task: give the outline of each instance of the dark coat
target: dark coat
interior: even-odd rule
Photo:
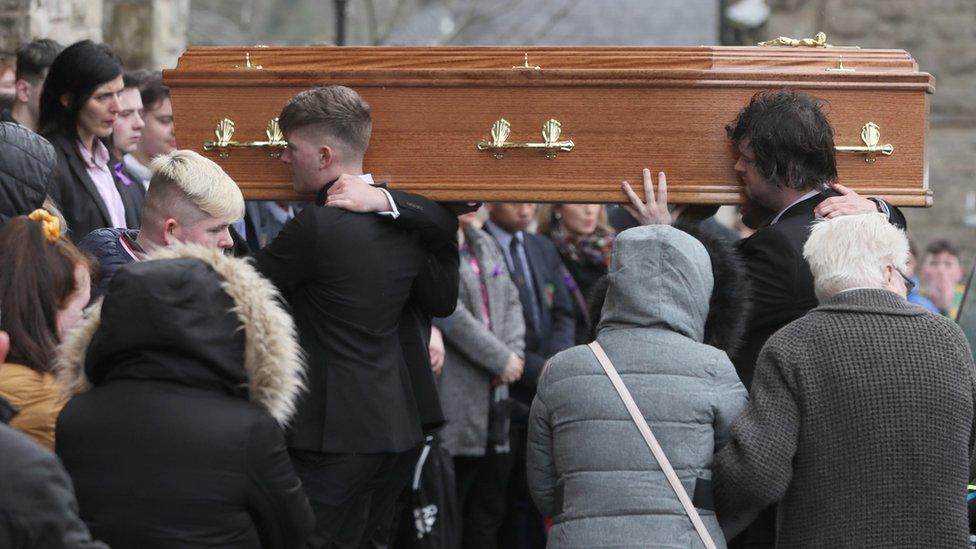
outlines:
[[[575,345],[584,344],[592,342],[591,333],[595,332],[596,324],[586,306],[601,279],[606,276],[607,271],[606,267],[587,261],[574,260],[557,247],[570,280],[564,274],[564,281],[570,294],[575,322]]]
[[[574,345],[575,341],[575,322],[572,301],[562,278],[564,266],[553,242],[546,237],[525,232],[524,237],[524,250],[531,269],[540,311],[539,328],[534,327],[530,313],[523,311],[526,328],[524,340],[525,346],[524,367],[522,377],[510,387],[510,394],[524,406],[513,411],[512,421],[526,424],[528,416],[528,409],[535,395],[537,382],[546,361],[553,355]]]
[[[401,229],[394,221],[377,216],[315,205],[306,208],[286,224],[279,235],[256,256],[259,270],[279,287],[293,309],[303,349],[308,353],[308,393],[299,400],[298,412],[289,433],[289,448],[328,453],[367,453],[400,452],[415,448],[423,439],[420,414],[406,358],[399,342],[400,321],[414,285],[428,258],[416,232]],[[456,302],[446,305],[451,310]]]
[[[59,362],[59,381],[73,395],[58,419],[55,448],[75,484],[82,516],[97,537],[116,547],[262,547],[299,548],[313,526],[313,514],[288,456],[281,424],[288,419],[301,386],[301,355],[289,315],[277,304],[274,288],[243,261],[224,256],[220,251],[173,245],[157,252],[157,257],[173,259],[135,263],[117,271],[104,300],[65,342]]]
[[[140,231],[134,229],[102,228],[90,233],[78,243],[78,248],[94,257],[98,265],[97,283],[92,293],[93,300],[105,294],[109,284],[116,271],[123,266],[135,261],[123,245],[120,239],[124,233],[131,243],[135,242]]]
[[[554,244],[547,237],[526,233],[525,238],[525,252],[532,269],[537,297],[541,300],[540,309],[540,324],[537,330],[532,327],[530,322],[526,321],[524,369],[522,377],[511,386],[512,397],[529,407],[536,393],[536,385],[546,361],[553,355],[574,345],[575,341],[575,321],[572,310],[572,302],[562,280],[562,263]],[[513,420],[527,419],[527,415],[520,418],[516,415]]]
[[[732,358],[743,384],[748,388],[751,384],[755,363],[761,348],[768,338],[780,328],[805,314],[817,305],[812,274],[802,252],[810,232],[811,223],[815,220],[814,208],[828,197],[840,195],[832,191],[816,195],[788,208],[776,223],[759,228],[753,235],[740,241],[738,247],[747,271],[753,294],[753,308],[747,326],[742,347]],[[890,207],[890,222],[901,228],[905,228],[905,220],[898,208]]]
[[[429,354],[429,342],[432,317],[446,317],[453,312],[458,298],[459,276],[459,260],[456,235],[458,224],[457,217],[446,208],[424,197],[388,188],[401,214],[395,223],[400,229],[416,230],[427,253],[419,275],[411,291],[411,297],[404,309],[400,322],[399,337],[422,427],[426,431],[441,426],[445,420],[431,366]]]
[[[747,508],[757,509],[778,501],[778,547],[968,547],[968,523],[965,497],[967,482],[976,475],[976,369],[964,335],[958,325],[911,304],[898,295],[881,289],[857,289],[837,294],[769,338],[759,357],[750,404],[732,427],[733,440],[717,453],[714,467],[716,505],[720,516],[733,516]]]
[[[53,454],[22,434],[4,425],[0,424],[0,504],[0,547],[9,548],[54,549],[70,548],[77,549],[108,549],[103,544],[92,540],[87,527],[78,515],[78,507],[72,488],[71,481],[61,464]]]
[[[57,165],[54,148],[43,138],[26,128],[13,123],[3,122],[0,126],[0,190],[0,227],[7,219],[20,215],[25,215],[42,206],[51,184],[51,175]]]
[[[76,140],[64,133],[46,135],[55,149],[58,165],[51,194],[55,201],[59,205],[68,225],[69,235],[74,242],[78,242],[95,229],[111,227],[109,212],[87,170],[78,150]],[[125,208],[126,225],[129,229],[139,227],[138,213],[141,208],[141,197],[133,185],[124,185],[113,177]]]

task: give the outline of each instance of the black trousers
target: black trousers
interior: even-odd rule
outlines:
[[[527,424],[512,421],[510,431],[511,446],[514,463],[509,483],[508,500],[505,517],[500,531],[498,549],[545,549],[547,539],[543,518],[535,506],[528,489],[526,471]]]
[[[373,454],[333,454],[296,450],[290,452],[295,471],[301,480],[316,518],[316,527],[308,542],[308,547],[349,549],[368,547],[371,540],[388,539],[390,526],[392,522],[396,498],[408,484],[420,447],[405,452]]]
[[[511,453],[496,453],[493,449],[489,449],[484,456],[474,457],[458,456],[454,458],[455,475],[462,526],[462,548],[467,549],[494,549],[498,542],[498,532],[505,515],[509,477],[512,469],[513,458]]]

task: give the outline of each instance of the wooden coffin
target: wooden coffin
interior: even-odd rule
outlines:
[[[308,87],[339,83],[356,89],[372,106],[374,126],[365,169],[393,186],[441,200],[489,201],[624,202],[620,180],[640,181],[642,167],[667,171],[672,203],[738,203],[741,188],[732,170],[734,156],[724,128],[756,91],[793,86],[827,100],[838,147],[869,149],[839,156],[840,181],[859,191],[904,206],[930,205],[925,156],[928,104],[935,82],[905,51],[847,48],[747,47],[702,47],[275,47],[191,48],[182,55],[175,69],[164,71],[164,80],[171,88],[178,146],[204,152],[223,166],[250,199],[298,199],[290,187],[288,169],[275,158],[283,142],[269,125],[289,98]]]

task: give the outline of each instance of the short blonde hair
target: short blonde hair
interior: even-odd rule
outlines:
[[[886,216],[874,213],[844,216],[816,222],[803,249],[803,255],[809,265],[814,278],[814,288],[818,299],[823,300],[843,290],[859,287],[883,287],[883,268],[890,264],[904,271],[908,262],[909,244],[904,232],[889,223]]]
[[[177,150],[157,157],[149,165],[153,173],[145,200],[144,217],[156,218],[173,217],[185,224],[197,221],[185,218],[192,213],[186,211],[186,205],[191,205],[202,214],[231,223],[243,217],[245,208],[244,198],[237,184],[214,162],[191,150]],[[182,220],[180,215],[173,212],[182,212]]]

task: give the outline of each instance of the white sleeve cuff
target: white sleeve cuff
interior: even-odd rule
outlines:
[[[390,207],[389,211],[376,212],[380,215],[384,215],[396,219],[401,215],[392,196],[386,189],[381,187],[376,187],[384,193],[388,201]]]

